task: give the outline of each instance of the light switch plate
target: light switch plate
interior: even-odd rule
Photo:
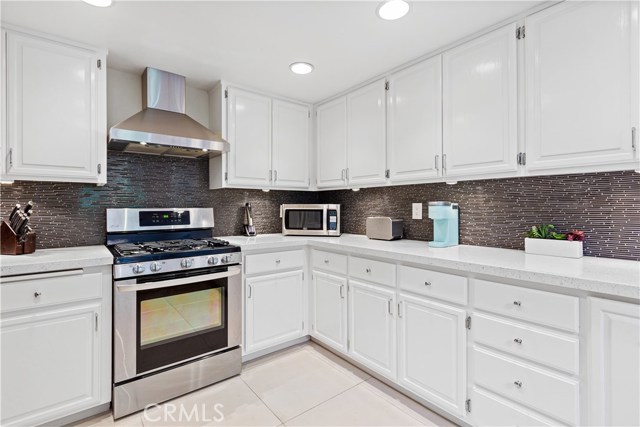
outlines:
[[[422,203],[412,203],[412,219],[420,219],[420,221],[423,217],[422,212]]]

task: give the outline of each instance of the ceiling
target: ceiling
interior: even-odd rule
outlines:
[[[220,79],[302,101],[317,102],[466,36],[527,10],[542,2],[534,1],[413,1],[408,15],[396,21],[384,21],[376,16],[377,1],[135,1],[114,0],[113,6],[104,9],[91,6],[79,1],[11,1],[1,0],[0,15],[5,22],[109,49],[108,67],[141,74],[146,65],[185,75],[190,86],[207,90]],[[305,61],[316,65],[313,73],[302,76],[291,73],[287,65],[295,61]]]

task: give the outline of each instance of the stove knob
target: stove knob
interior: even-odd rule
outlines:
[[[193,262],[193,260],[191,259],[182,259],[180,264],[182,268],[189,268],[192,266]]]
[[[150,266],[150,270],[153,272],[157,272],[161,270],[162,268],[162,266],[156,262],[153,262]]]
[[[132,269],[134,274],[140,274],[144,272],[145,271],[145,267],[144,266],[140,264],[137,264],[132,267]]]
[[[207,261],[209,265],[214,265],[218,264],[219,261],[217,257],[213,256],[214,257],[209,257]]]
[[[231,260],[230,256],[226,255],[224,255],[221,260],[222,263],[226,264],[230,262]]]

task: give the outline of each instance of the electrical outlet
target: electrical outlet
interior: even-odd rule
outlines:
[[[422,203],[412,203],[412,219],[417,219],[421,220],[423,218],[422,211]]]

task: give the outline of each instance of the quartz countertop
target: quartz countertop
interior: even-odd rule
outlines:
[[[99,245],[87,246],[50,249],[40,249],[31,254],[21,255],[0,255],[0,277],[74,269],[88,267],[113,264],[113,257],[111,253],[105,246]]]
[[[381,241],[368,239],[366,236],[345,234],[339,237],[318,237],[284,236],[280,234],[268,234],[254,237],[228,236],[221,238],[240,246],[246,252],[303,247],[309,244],[312,248],[351,252],[355,255],[381,257],[394,261],[417,264],[531,282],[601,294],[635,299],[640,301],[640,262],[607,258],[587,257],[575,259],[529,254],[518,250],[462,245],[446,248],[430,248],[427,242],[411,240]]]

